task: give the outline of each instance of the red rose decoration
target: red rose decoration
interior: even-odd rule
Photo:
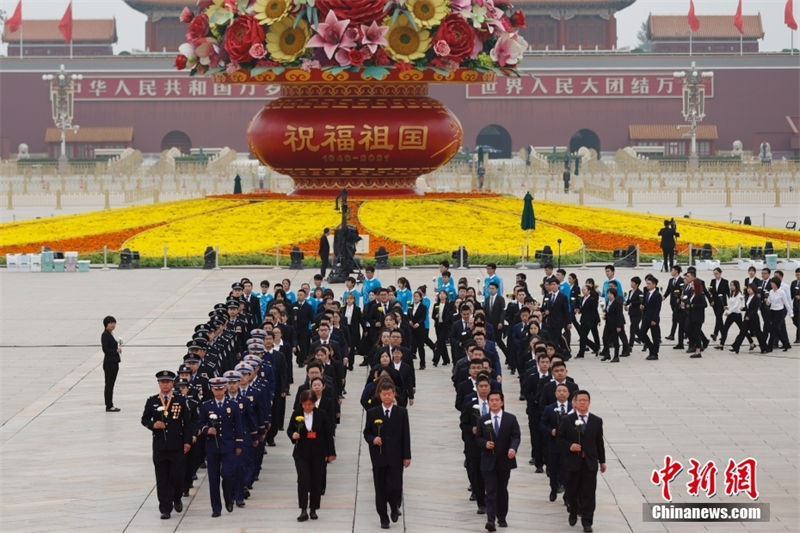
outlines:
[[[385,2],[381,2],[374,0],[317,0],[315,5],[319,12],[319,19],[322,20],[326,17],[328,12],[332,10],[339,20],[346,19],[350,19],[350,26],[363,24],[368,25],[375,20],[379,23],[386,14],[385,9]]]
[[[190,23],[186,36],[186,40],[190,42],[207,36],[209,31],[209,21],[208,16],[204,14],[201,14],[194,17]]]
[[[433,41],[443,40],[450,46],[450,55],[446,57],[458,63],[459,63],[471,54],[474,43],[474,32],[469,23],[459,14],[452,13],[445,16],[441,23]]]
[[[510,18],[511,25],[515,28],[526,28],[526,22],[524,13],[520,10],[517,10]]]
[[[359,49],[352,49],[349,51],[348,58],[352,65],[359,67],[363,66],[366,57],[363,51]]]
[[[224,47],[228,54],[231,61],[238,63],[245,63],[254,60],[249,51],[253,45],[259,43],[263,43],[265,39],[264,29],[252,15],[246,15],[236,18],[225,33]]]
[[[188,59],[185,55],[181,54],[180,54],[176,56],[175,61],[175,65],[178,70],[182,70],[186,67]]]

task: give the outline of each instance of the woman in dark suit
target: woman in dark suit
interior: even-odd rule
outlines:
[[[107,412],[118,412],[121,410],[113,405],[113,389],[118,374],[121,349],[118,342],[114,337],[112,333],[116,325],[116,319],[112,316],[106,316],[103,321],[104,330],[101,336],[101,341],[102,349],[104,354],[103,367],[105,378],[104,400]]]
[[[608,361],[610,358],[612,362],[619,362],[619,333],[624,328],[625,322],[623,312],[623,307],[615,288],[609,288],[606,294],[608,302],[606,310],[606,320],[603,333],[603,357],[600,361]],[[612,360],[609,353],[612,344],[614,349],[614,356]]]
[[[702,342],[702,326],[704,322],[705,310],[707,306],[704,288],[701,281],[694,279],[691,291],[687,304],[689,314],[688,319],[689,329],[688,327],[689,345],[695,347],[695,352],[689,358],[700,358],[703,345]]]
[[[746,286],[746,292],[743,319],[743,325],[732,345],[730,352],[739,353],[739,348],[747,334],[758,341],[762,353],[766,353],[772,350],[766,344],[765,335],[762,333],[760,325],[759,312],[761,301],[759,297],[759,285],[756,283]]]
[[[332,423],[326,413],[315,407],[316,395],[312,390],[306,390],[299,395],[301,409],[294,412],[286,432],[294,445],[293,455],[297,473],[298,499],[301,512],[297,519],[299,521],[314,520],[318,518],[316,512],[320,505],[323,478],[326,463],[336,460]],[[310,512],[305,511],[310,502]]]
[[[452,303],[448,301],[448,295],[446,291],[442,290],[437,293],[436,301],[433,305],[432,314],[436,335],[436,339],[435,348],[433,356],[433,365],[438,366],[439,359],[441,359],[443,366],[451,363],[446,344],[455,311]]]
[[[408,320],[411,328],[413,341],[412,350],[417,352],[419,359],[419,370],[425,369],[425,340],[427,336],[424,325],[428,312],[428,307],[422,302],[423,294],[418,290],[413,292],[413,299],[412,304],[408,308]]]
[[[598,307],[599,295],[588,284],[583,286],[581,298],[578,300],[575,312],[580,314],[580,325],[578,329],[580,337],[579,351],[575,358],[583,357],[587,346],[597,355],[600,349],[599,342],[599,338],[598,325],[600,321]],[[589,333],[593,333],[594,342],[589,340]]]
[[[361,329],[362,313],[360,308],[356,305],[355,294],[348,292],[345,298],[345,305],[341,312],[346,326],[350,342],[349,347],[349,356],[350,364],[352,367],[358,347],[361,346]]]

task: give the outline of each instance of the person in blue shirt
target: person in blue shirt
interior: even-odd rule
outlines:
[[[571,286],[566,279],[566,271],[560,267],[556,272],[556,277],[558,281],[558,289],[559,293],[563,295],[567,301],[569,306],[570,312],[572,309],[572,305],[570,300],[571,296]]]
[[[323,284],[324,277],[320,274],[315,274],[313,278],[313,286],[312,290],[314,291],[318,288],[321,288],[324,292],[326,288]]]
[[[349,294],[353,294],[355,300],[354,305],[360,307],[361,294],[358,290],[354,288],[356,283],[356,279],[351,276],[345,280],[345,284],[346,288],[343,292],[341,298],[342,305],[346,307],[346,299]]]
[[[437,284],[437,292],[444,291],[447,293],[449,302],[455,301],[457,294],[456,290],[455,285],[452,279],[449,271],[444,271],[438,279]]]
[[[295,303],[297,300],[296,296],[294,292],[290,290],[291,285],[291,281],[287,278],[282,280],[282,285],[285,295],[286,299],[290,301],[291,303]]]
[[[617,298],[623,305],[625,300],[625,294],[621,283],[615,277],[615,269],[614,265],[610,264],[605,266],[605,272],[607,279],[603,284],[602,289],[602,298],[606,298],[608,287],[614,287],[617,291]]]
[[[381,283],[375,276],[375,271],[374,267],[365,267],[365,276],[367,278],[363,281],[361,293],[362,293],[362,301],[367,302],[368,300],[370,291],[377,293],[377,289],[381,288]]]
[[[395,291],[395,299],[401,303],[402,307],[403,313],[407,313],[409,305],[412,303],[412,293],[407,278],[403,277],[399,277],[397,281],[397,288]]]
[[[498,289],[497,293],[501,295],[503,294],[503,285],[502,280],[496,273],[496,269],[497,267],[495,263],[487,263],[486,268],[487,277],[484,279],[484,283],[483,292],[484,300],[488,300],[489,296],[489,285],[493,282],[497,284]]]
[[[449,271],[450,265],[449,261],[444,260],[439,263],[438,270],[439,268],[439,276],[437,276],[436,281],[437,292],[439,291],[442,284],[442,279],[444,272]]]

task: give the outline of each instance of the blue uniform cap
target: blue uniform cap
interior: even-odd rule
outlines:
[[[235,368],[235,370],[241,373],[242,374],[251,374],[253,371],[253,367],[249,364],[246,362],[242,362],[238,364],[237,364]]]
[[[242,376],[240,372],[234,370],[230,370],[225,372],[223,376],[227,379],[228,382],[237,382],[241,380]]]
[[[224,388],[227,386],[228,380],[223,377],[216,377],[209,380],[209,384],[211,388],[218,389]]]

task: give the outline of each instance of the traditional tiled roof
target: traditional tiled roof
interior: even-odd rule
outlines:
[[[632,140],[680,140],[689,138],[689,125],[685,124],[680,125],[664,124],[631,124],[629,127],[629,138]],[[704,125],[702,124],[697,126],[697,140],[715,140],[719,137],[716,125]]]
[[[113,142],[132,142],[133,138],[133,127],[82,127],[76,131],[72,130],[67,130],[66,135],[66,143],[90,143]],[[50,143],[60,142],[60,130],[52,127],[46,129],[45,142]]]
[[[60,19],[47,20],[41,19],[23,19],[21,27],[16,31],[10,33],[6,27],[3,33],[3,41],[9,43],[18,43],[20,36],[18,32],[22,31],[23,43],[48,42],[64,42],[63,36],[58,28]],[[116,24],[115,19],[73,19],[73,41],[77,43],[117,43]]]
[[[648,32],[651,40],[670,39],[688,39],[690,30],[687,15],[651,15],[648,21]],[[701,15],[697,17],[700,23],[700,29],[692,35],[694,39],[739,39],[740,33],[734,25],[734,17],[733,13],[729,15]],[[743,15],[743,32],[742,37],[746,39],[759,39],[764,37],[764,33],[760,15]]]

